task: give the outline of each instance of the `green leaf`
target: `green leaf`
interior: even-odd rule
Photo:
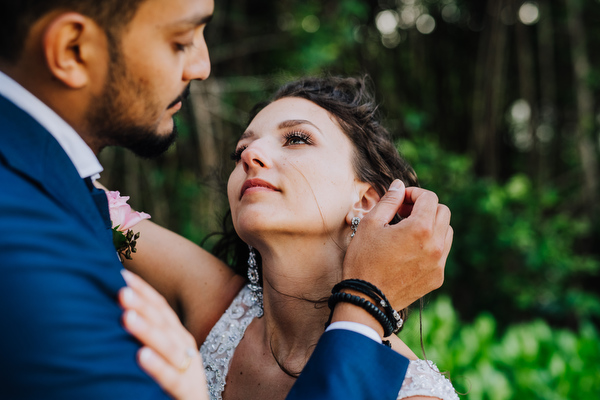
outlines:
[[[118,226],[112,229],[113,233],[113,243],[115,247],[115,248],[118,252],[124,250],[128,247],[128,241],[126,237],[122,232],[117,230]]]

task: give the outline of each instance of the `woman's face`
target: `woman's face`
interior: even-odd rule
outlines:
[[[278,100],[265,107],[252,121],[238,142],[233,157],[237,164],[228,181],[228,194],[234,225],[241,238],[253,246],[271,234],[322,236],[342,240],[349,231],[345,218],[360,198],[360,191],[366,184],[358,181],[355,176],[352,162],[353,146],[328,111],[305,99],[291,97]]]

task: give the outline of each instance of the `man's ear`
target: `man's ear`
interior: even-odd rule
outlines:
[[[49,23],[43,35],[44,54],[49,69],[53,76],[70,88],[79,89],[87,85],[91,81],[90,70],[98,60],[98,56],[106,54],[106,37],[103,30],[91,19],[75,12],[70,12],[59,15]]]
[[[359,182],[357,186],[358,190],[358,199],[353,205],[351,211],[347,214],[346,219],[347,223],[350,225],[353,217],[358,217],[362,219],[368,212],[372,210],[379,201],[380,197],[374,188],[370,184],[362,182]]]

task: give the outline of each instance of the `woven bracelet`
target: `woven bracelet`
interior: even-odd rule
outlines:
[[[404,322],[399,313],[392,307],[387,298],[381,290],[369,282],[358,279],[347,279],[335,285],[331,293],[337,293],[344,289],[351,289],[362,293],[370,297],[382,307],[387,317],[393,326],[393,333],[397,333],[401,328]]]
[[[350,303],[360,307],[373,316],[381,325],[384,331],[384,338],[392,334],[394,329],[392,321],[387,317],[385,313],[378,308],[375,304],[361,297],[347,293],[341,292],[332,294],[327,304],[332,311],[337,303],[342,302]],[[328,323],[329,325],[332,315],[331,313]]]
[[[340,283],[347,282],[351,284],[363,286],[374,291],[381,299],[380,303],[384,309],[386,314],[392,323],[394,327],[393,333],[399,332],[403,325],[403,320],[400,315],[391,305],[389,301],[382,291],[377,287],[370,282],[358,279],[349,279]]]

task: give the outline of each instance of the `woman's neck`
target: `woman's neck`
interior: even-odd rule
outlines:
[[[310,241],[294,239],[261,250],[263,275],[264,309],[264,344],[273,354],[277,362],[287,369],[299,372],[304,366],[323,331],[329,315],[327,301],[333,285],[341,279],[342,265],[344,253],[333,241],[314,240]]]

